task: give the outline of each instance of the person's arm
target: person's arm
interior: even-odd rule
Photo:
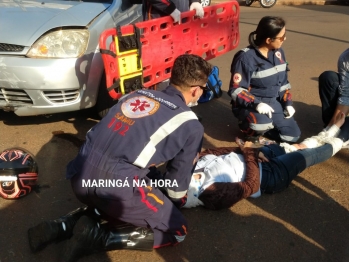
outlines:
[[[221,155],[228,154],[232,152],[239,154],[241,154],[242,153],[240,148],[238,147],[220,147],[216,148],[206,149],[200,153],[199,157],[201,157],[210,154],[218,156]]]
[[[328,125],[328,127],[330,127],[334,124],[335,120],[342,111],[346,116],[349,112],[349,69],[347,66],[349,62],[348,52],[345,52],[344,54],[339,57],[338,62],[339,84],[338,91],[339,97],[337,102],[337,106],[335,110],[334,114],[331,120]]]
[[[228,95],[232,98],[231,103],[233,107],[240,108],[240,107],[247,108],[255,108],[261,101],[257,99],[249,92],[250,82],[253,71],[242,59],[243,50],[235,55],[231,67],[231,77],[229,86]]]
[[[295,110],[293,106],[292,107],[293,102],[292,100],[292,96],[290,92],[290,88],[291,88],[290,84],[287,82],[286,84],[281,87],[282,91],[279,92],[279,101],[284,111],[284,114],[285,118],[290,118],[294,116]]]
[[[291,87],[288,82],[285,82],[284,88],[281,89],[279,93],[279,100],[281,104],[284,109],[288,106],[292,106],[293,102],[292,100],[292,96],[290,90],[290,86]],[[285,87],[285,86],[289,86],[289,87]]]
[[[148,4],[152,6],[152,8],[154,8],[165,14],[169,15],[175,11],[176,9],[176,5],[170,0],[147,0]]]
[[[200,130],[196,130],[188,137],[186,142],[182,150],[171,160],[167,164],[166,168],[166,172],[163,179],[171,181],[171,185],[164,188],[166,194],[171,201],[179,208],[184,206],[186,202],[187,198],[187,192],[189,185],[196,163],[198,153],[201,151],[201,148],[203,136],[203,128]]]
[[[189,2],[189,6],[193,3],[195,3],[196,2],[201,4],[201,0],[190,0]]]
[[[226,183],[218,182],[214,183],[205,189],[203,193],[198,197],[204,204],[206,208],[216,210],[230,207],[239,201],[243,199],[248,197],[259,190],[260,186],[260,173],[258,161],[258,154],[259,150],[255,148],[244,148],[243,151],[244,158],[246,165],[246,176],[244,182],[232,183]]]
[[[282,106],[283,109],[287,111],[285,117],[288,118],[292,117],[295,112],[295,111],[292,105],[293,104],[291,91],[291,85],[288,80],[288,71],[290,71],[288,67],[288,63],[286,62],[286,58],[283,50],[279,48],[279,51],[281,55],[281,60],[284,61],[280,64],[285,67],[284,70],[285,70],[283,79],[281,81],[281,85],[278,96],[278,100]]]

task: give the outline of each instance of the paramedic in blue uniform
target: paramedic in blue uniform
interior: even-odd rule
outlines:
[[[167,16],[171,16],[176,24],[181,22],[181,12],[185,12],[191,10],[195,10],[195,15],[202,19],[204,15],[204,11],[200,1],[198,0],[143,0],[143,20],[150,20],[156,18]]]
[[[91,217],[83,216],[78,220],[73,230],[73,237],[68,240],[65,261],[75,261],[80,257],[95,251],[126,248],[143,249],[142,239],[151,240],[151,248],[175,245],[184,240],[187,233],[187,223],[180,210],[187,203],[187,191],[201,146],[204,132],[203,127],[188,105],[197,102],[203,92],[212,66],[202,58],[195,55],[181,55],[175,59],[171,74],[170,85],[163,91],[142,89],[124,96],[108,113],[104,118],[87,133],[86,140],[76,158],[69,163],[67,169],[67,178],[71,180],[72,189],[79,201],[93,209],[111,224],[122,221],[144,229],[133,242],[109,230],[95,222]],[[166,162],[166,171],[162,176],[155,167]],[[166,186],[160,189],[155,186],[160,185],[159,176]],[[119,186],[111,186],[111,181],[119,181]],[[135,235],[131,234],[133,241]]]
[[[296,142],[299,138],[301,134],[299,127],[293,117],[295,110],[292,104],[292,100],[290,91],[291,87],[287,74],[288,68],[283,49],[281,47],[286,38],[285,21],[279,17],[266,16],[261,19],[256,30],[249,35],[249,46],[235,54],[231,66],[231,79],[228,93],[231,97],[232,111],[239,122],[239,127],[246,136],[257,137],[264,134],[270,138],[279,141],[292,142]]]

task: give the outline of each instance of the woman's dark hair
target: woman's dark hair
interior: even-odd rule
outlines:
[[[267,38],[271,38],[272,39],[276,37],[285,26],[286,23],[284,19],[280,17],[268,16],[264,16],[260,21],[257,27],[256,31],[250,33],[248,40],[249,40],[249,44],[255,47],[257,47],[264,43]],[[254,35],[256,35],[255,39]]]

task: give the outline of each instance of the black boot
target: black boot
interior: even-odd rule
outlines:
[[[69,213],[68,214],[57,219],[43,222],[34,227],[30,228],[28,231],[28,236],[30,248],[32,252],[36,252],[41,250],[45,248],[49,243],[56,242],[70,238],[72,235],[73,229],[78,220],[82,215],[92,212],[88,207],[81,207]]]
[[[73,231],[73,237],[67,242],[63,262],[72,262],[76,261],[82,257],[88,255],[102,251],[116,250],[121,249],[130,249],[151,251],[153,248],[154,237],[153,236],[153,232],[147,228],[137,227],[129,225],[118,228],[109,229],[105,225],[101,225],[89,217],[83,216],[78,222]]]

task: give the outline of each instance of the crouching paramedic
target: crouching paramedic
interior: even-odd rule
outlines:
[[[144,241],[151,242],[151,249],[176,244],[184,240],[187,233],[187,222],[178,208],[185,206],[187,199],[186,194],[201,146],[203,137],[203,128],[196,116],[187,105],[196,102],[202,94],[212,67],[201,57],[194,55],[180,55],[174,62],[169,86],[163,91],[141,89],[124,96],[109,112],[104,118],[87,133],[86,140],[77,157],[67,165],[67,178],[71,179],[72,188],[77,198],[95,212],[108,221],[108,228],[98,224],[87,212],[73,215],[74,219],[68,214],[60,219],[46,222],[51,225],[45,228],[53,228],[54,223],[64,222],[64,233],[67,238],[73,235],[67,243],[66,261],[73,261],[84,255],[97,251],[125,248],[144,249]],[[33,251],[58,235],[46,233],[38,226],[29,230],[29,241]],[[129,238],[121,237],[120,229],[113,231],[110,226],[120,221],[132,224],[137,234],[130,233]],[[159,173],[155,166],[167,162],[166,171],[160,178],[165,181],[165,188],[160,189],[155,186],[160,180],[152,180],[153,176],[159,178]],[[45,236],[40,238],[40,234]]]
[[[301,133],[296,121],[293,117],[295,110],[293,106],[290,92],[291,86],[288,80],[287,72],[288,68],[284,52],[281,47],[286,38],[286,32],[285,21],[279,17],[266,16],[261,19],[257,27],[256,31],[250,33],[249,38],[249,46],[236,54],[233,59],[231,66],[231,79],[228,93],[232,98],[232,110],[239,123],[239,127],[246,136],[253,137],[259,136],[264,134],[270,138],[278,141],[295,142],[299,139]]]

